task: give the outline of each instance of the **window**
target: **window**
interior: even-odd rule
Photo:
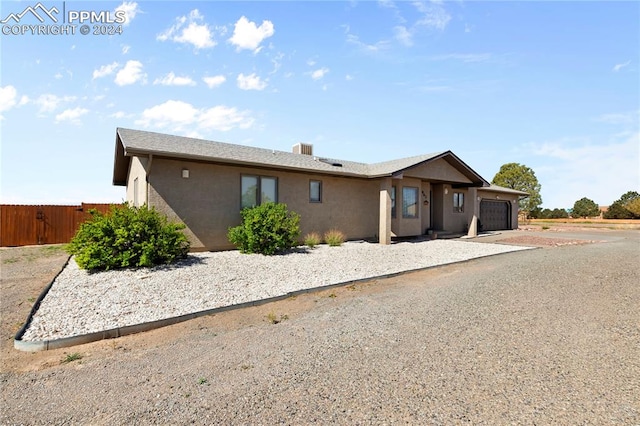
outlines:
[[[403,218],[418,218],[418,188],[414,187],[403,187],[402,198],[402,212]]]
[[[321,203],[322,201],[322,181],[314,180],[310,180],[309,193],[309,200],[310,202]]]
[[[277,202],[277,178],[271,177],[253,176],[241,175],[241,208],[251,207],[268,202]]]
[[[459,213],[465,212],[464,211],[464,193],[458,192],[454,192],[453,195],[453,211]]]
[[[392,186],[390,194],[391,202],[391,214],[392,218],[396,218],[396,186]]]

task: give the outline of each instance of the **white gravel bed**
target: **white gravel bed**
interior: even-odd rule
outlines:
[[[192,254],[185,260],[175,265],[92,273],[79,269],[73,258],[57,278],[22,338],[25,341],[42,341],[74,336],[178,316],[190,313],[278,296],[294,291],[461,261],[484,256],[529,249],[528,247],[449,240],[398,243],[387,246],[362,242],[348,242],[340,247],[317,246],[315,249],[274,256],[248,255],[234,251]]]

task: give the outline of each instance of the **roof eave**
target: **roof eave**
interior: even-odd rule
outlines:
[[[275,165],[267,163],[236,160],[226,158],[207,156],[202,156],[155,150],[134,149],[125,149],[124,155],[127,157],[136,156],[145,156],[152,155],[155,157],[161,157],[210,163],[226,164],[233,165],[289,171],[322,174],[367,178],[367,175],[358,173],[338,170],[322,170],[297,166]]]

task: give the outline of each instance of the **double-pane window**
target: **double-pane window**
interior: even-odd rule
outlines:
[[[269,202],[277,202],[277,178],[272,177],[241,175],[241,208],[252,207]]]

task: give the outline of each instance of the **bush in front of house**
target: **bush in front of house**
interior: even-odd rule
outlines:
[[[337,246],[341,246],[344,241],[345,241],[346,237],[344,233],[336,229],[328,230],[324,235],[324,240],[328,245],[333,247]]]
[[[242,225],[228,229],[228,239],[233,244],[243,253],[257,253],[267,255],[272,255],[295,247],[300,234],[299,223],[300,217],[297,213],[288,211],[286,205],[282,203],[274,203],[270,202],[250,208],[246,208],[241,211]]]
[[[322,240],[320,235],[316,232],[312,232],[307,234],[306,234],[304,238],[304,244],[310,248],[314,248],[316,245],[320,244]]]
[[[128,267],[150,267],[155,265],[171,263],[186,256],[190,247],[188,239],[181,230],[185,228],[184,224],[169,222],[166,217],[148,206],[134,207],[126,203],[121,206],[113,206],[108,214],[104,214],[92,209],[90,219],[83,223],[67,247],[67,251],[74,256],[79,267],[90,270],[105,270]]]

